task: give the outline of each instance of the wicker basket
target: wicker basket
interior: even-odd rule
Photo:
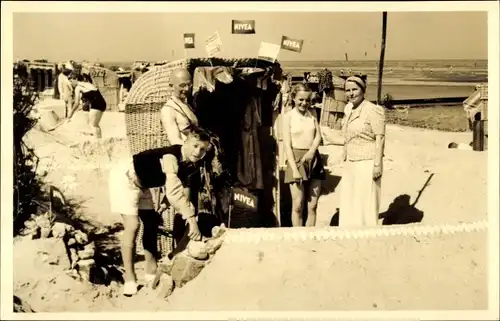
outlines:
[[[165,257],[172,252],[175,246],[174,238],[164,235],[158,235],[157,244],[158,253],[163,257]],[[174,222],[175,212],[171,206],[161,213],[162,225],[167,231],[172,231],[174,226]],[[136,242],[136,252],[139,254],[143,254],[144,250],[142,242],[142,238],[144,231],[144,226],[141,220],[137,235]]]
[[[483,84],[479,86],[480,94],[480,99],[483,100],[488,100],[488,84]]]
[[[487,120],[488,118],[488,84],[481,84],[479,88],[480,96],[481,102],[482,100],[481,109],[481,120]]]
[[[163,105],[164,104],[156,102],[157,103],[148,103],[126,104],[125,107],[125,111],[126,133],[131,153],[134,155],[144,151],[156,148],[169,146],[170,145],[166,134],[163,129],[161,122],[160,112]]]

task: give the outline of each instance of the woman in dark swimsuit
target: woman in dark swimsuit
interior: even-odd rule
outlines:
[[[81,99],[83,103],[82,110],[89,113],[88,116],[88,123],[91,129],[93,135],[97,138],[101,138],[102,134],[100,126],[99,126],[103,113],[106,109],[106,101],[96,86],[89,82],[85,81],[82,75],[75,73],[68,76],[74,89],[74,105],[68,116],[69,120],[78,108]]]

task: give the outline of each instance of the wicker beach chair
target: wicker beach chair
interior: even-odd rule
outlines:
[[[200,59],[186,59],[174,61],[160,66],[154,66],[148,71],[140,76],[133,85],[125,101],[126,132],[131,153],[134,155],[143,151],[155,148],[169,146],[169,142],[161,124],[160,115],[161,108],[171,95],[170,78],[171,72],[178,68],[187,68],[192,75],[197,67],[221,66],[247,68],[261,68],[274,67],[279,68],[279,64],[252,58],[244,59],[198,58]],[[175,245],[172,237],[164,234],[160,234],[158,240],[159,251],[163,258],[172,251]],[[162,213],[163,229],[169,231],[173,231],[174,211],[170,208]],[[137,249],[139,253],[143,250],[141,238],[142,240],[143,227],[141,222],[137,240]]]

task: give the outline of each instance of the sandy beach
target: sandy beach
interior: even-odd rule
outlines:
[[[375,8],[373,3],[315,5],[312,11],[306,4],[261,2],[258,6],[170,4],[127,3],[71,9],[31,2],[22,9],[10,4],[1,26],[12,31],[1,43],[13,53],[3,60],[13,62],[13,102],[13,119],[14,146],[1,151],[8,157],[14,151],[14,168],[3,168],[14,175],[13,204],[14,238],[1,243],[12,247],[12,276],[1,280],[13,288],[2,311],[2,319],[38,318],[36,313],[93,313],[110,313],[102,318],[130,318],[130,312],[139,312],[138,319],[158,318],[158,312],[199,312],[199,319],[207,319],[210,312],[247,320],[246,312],[283,312],[289,320],[301,312],[342,312],[351,319],[355,312],[365,312],[365,319],[381,317],[388,320],[390,312],[409,312],[415,320],[442,316],[468,318],[466,311],[498,318],[490,282],[495,279],[489,237],[499,233],[492,226],[488,187],[497,187],[488,167],[488,86],[499,78],[490,74],[495,52],[497,5],[454,3],[443,9],[429,2],[424,10],[405,2]],[[304,186],[325,173],[318,201],[284,182],[286,177]],[[299,168],[286,172],[283,144],[277,137],[288,138]],[[203,178],[198,203],[183,191],[196,189],[199,175]],[[158,248],[157,267],[149,261],[156,236]],[[350,100],[342,132],[339,128],[346,96]],[[178,240],[179,225],[189,224],[187,239]],[[118,164],[132,161],[135,169],[111,171]],[[144,189],[164,184],[166,189],[152,191],[153,206]],[[297,215],[292,223],[291,188]],[[193,220],[177,220],[181,217],[196,217],[200,236]],[[299,203],[306,201],[301,224]],[[363,100],[377,101],[379,88],[381,96],[376,107]],[[316,223],[305,218],[316,210]],[[155,210],[140,211],[146,203]],[[196,130],[199,125],[211,133]]]
[[[21,239],[14,243],[15,259],[14,293],[29,302],[36,311],[110,311],[235,310],[334,310],[467,309],[484,309],[487,304],[486,244],[487,234],[484,228],[473,228],[453,233],[419,232],[403,227],[399,236],[359,237],[330,242],[309,239],[301,242],[279,241],[264,241],[278,236],[262,236],[263,241],[251,243],[232,242],[224,245],[210,264],[198,277],[183,288],[178,289],[166,302],[144,288],[132,301],[122,296],[116,283],[112,286],[82,284],[61,273],[57,268],[44,268],[42,263],[33,261],[28,253],[37,249],[36,241]],[[408,225],[432,228],[438,226],[468,224],[487,220],[487,153],[447,149],[448,142],[469,142],[471,133],[440,132],[388,125],[386,157],[383,182],[381,211],[386,211],[397,196],[408,195],[411,204],[431,174],[432,178],[414,208],[407,207],[406,215],[421,214],[421,222]],[[52,167],[46,182],[58,186],[67,198],[81,202],[77,215],[95,226],[116,226],[122,219],[109,213],[107,175],[110,165],[128,156],[123,113],[105,112],[102,122],[104,138],[97,144],[77,135],[75,129],[82,127],[82,115],[80,111],[71,125],[64,125],[49,134],[34,129],[28,134],[27,141],[40,157],[39,171]],[[341,186],[342,165],[339,159],[339,147],[322,145],[320,152],[327,160],[328,179],[325,183],[318,207],[318,230],[333,225],[335,210],[339,205],[338,191]],[[99,246],[104,250],[117,252],[119,231],[106,237]],[[276,234],[276,229],[259,229],[255,235]],[[141,273],[144,262],[137,262],[137,270]],[[34,269],[40,272],[35,275],[29,273]],[[321,275],[337,276],[324,279]],[[286,261],[292,264],[277,265]]]

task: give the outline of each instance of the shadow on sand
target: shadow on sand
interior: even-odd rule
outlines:
[[[379,219],[382,219],[382,225],[411,224],[423,222],[424,212],[415,207],[424,190],[429,185],[430,181],[434,175],[432,172],[418,194],[412,205],[410,202],[411,197],[407,194],[402,194],[396,197],[385,212],[379,214]],[[330,222],[330,226],[339,226],[339,220],[340,210],[337,209]]]

